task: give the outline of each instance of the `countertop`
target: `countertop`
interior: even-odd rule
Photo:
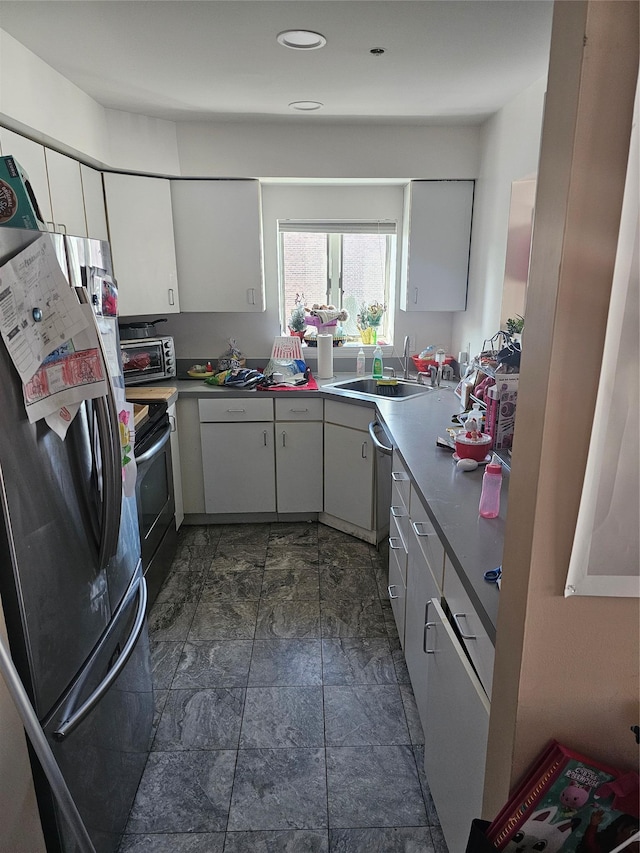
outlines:
[[[376,410],[407,468],[443,543],[448,557],[459,576],[491,640],[495,642],[499,594],[496,585],[485,581],[483,572],[501,565],[508,492],[509,471],[504,467],[500,516],[494,520],[479,517],[478,510],[484,466],[468,473],[457,470],[450,451],[436,447],[436,436],[445,436],[453,415],[460,411],[459,399],[452,393],[456,383],[445,383],[439,388],[402,400],[362,398],[344,390],[331,387],[333,383],[356,377],[354,373],[344,373],[325,380],[318,380],[319,391],[298,390],[282,392],[229,389],[206,385],[202,380],[177,380],[157,384],[158,389],[168,386],[176,388],[179,397],[205,397],[222,394],[236,397],[320,396],[325,399],[341,400]]]

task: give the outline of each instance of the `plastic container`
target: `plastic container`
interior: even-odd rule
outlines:
[[[383,355],[381,347],[378,345],[374,348],[373,356],[372,377],[375,379],[379,379],[383,377]]]
[[[456,453],[459,459],[468,458],[473,459],[478,462],[484,462],[491,449],[492,443],[492,437],[486,434],[482,434],[476,439],[466,438],[466,430],[462,430],[455,435],[455,443]]]
[[[483,475],[481,496],[479,506],[479,513],[481,517],[488,518],[494,518],[499,515],[502,478],[502,465],[492,462],[487,465]]]
[[[361,347],[357,355],[356,368],[356,376],[365,376],[366,362],[365,353]]]

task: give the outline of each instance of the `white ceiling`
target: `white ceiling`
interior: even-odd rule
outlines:
[[[482,121],[547,72],[552,8],[552,0],[109,0],[0,0],[0,27],[106,107],[177,121],[240,120],[354,121],[430,123]],[[312,29],[328,39],[325,48],[305,52],[286,49],[276,42],[277,33],[287,29]],[[320,100],[325,108],[315,113],[294,113],[287,105],[296,100]],[[386,51],[376,59],[369,51],[379,46]]]

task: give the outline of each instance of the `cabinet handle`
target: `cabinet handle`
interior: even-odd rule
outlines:
[[[395,595],[392,593],[392,589],[395,589],[397,585],[393,584],[388,586],[388,590],[389,598],[392,600],[398,599],[400,595],[396,594]]]
[[[421,537],[427,537],[434,534],[432,532],[422,532],[418,529],[418,525],[422,525],[426,522],[422,522],[412,522],[412,525],[415,532],[416,536]]]
[[[476,635],[465,634],[460,624],[459,619],[462,617],[466,618],[466,613],[454,613],[453,618],[454,622],[460,633],[462,639],[469,640],[473,640],[477,639]]]
[[[294,409],[296,408],[290,408],[289,412],[294,413],[306,413],[309,411],[308,408]]]
[[[426,654],[433,654],[434,650],[428,649],[426,644],[427,638],[427,631],[436,624],[428,621],[428,611],[431,601],[427,600],[425,607],[424,625],[423,632],[423,652]]]
[[[264,430],[263,432],[263,436],[264,446],[267,447],[267,437],[268,435],[267,430]]]
[[[361,455],[363,459],[367,459],[367,443],[365,440],[362,444]]]
[[[414,304],[417,305],[418,303],[418,287],[414,288]]]
[[[174,289],[169,287],[168,292],[168,297],[169,305],[172,305],[171,306],[175,305],[174,293]]]
[[[398,550],[402,548],[402,545],[395,545],[392,543],[396,542],[401,541],[396,537],[389,537],[389,545],[392,550]]]
[[[282,433],[282,446],[285,447],[286,445],[286,433],[284,430]]]
[[[62,233],[66,235],[68,233],[67,230],[67,226],[63,223],[58,223],[58,230]]]
[[[169,419],[170,423],[171,431],[173,433],[177,431],[177,424],[175,416],[171,415],[169,415]]]
[[[55,222],[46,220],[44,224],[52,226],[51,229],[54,233],[55,231]]]
[[[392,472],[392,479],[396,482],[403,482],[408,480],[409,479],[407,475],[403,472]]]
[[[402,517],[406,515],[406,511],[403,507],[393,506],[393,504],[390,508],[391,513],[394,518]]]
[[[233,409],[229,408],[228,410],[227,408],[227,413],[244,413],[247,411],[246,410],[241,408],[239,409]]]
[[[248,304],[252,305],[256,305],[255,298],[255,288],[251,288],[247,289],[247,298]]]

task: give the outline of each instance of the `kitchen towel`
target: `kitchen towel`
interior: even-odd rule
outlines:
[[[323,379],[333,378],[333,336],[329,334],[317,334],[317,348],[318,360],[317,377]]]

